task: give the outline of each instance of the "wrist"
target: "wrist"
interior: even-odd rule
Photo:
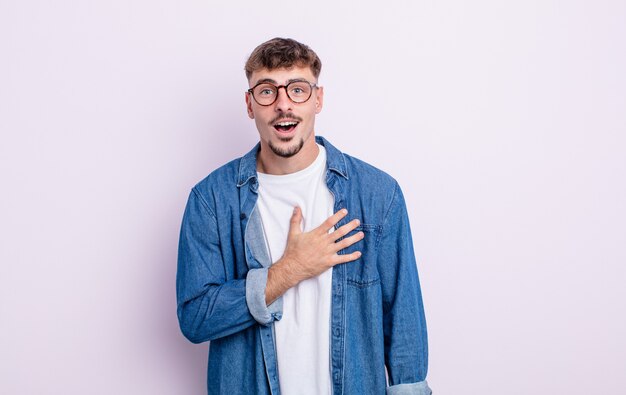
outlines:
[[[284,291],[296,285],[302,280],[297,278],[296,272],[293,268],[293,262],[290,258],[283,256],[271,266],[268,270],[268,277],[270,274],[276,278],[277,282],[278,282],[284,286]]]
[[[288,259],[282,258],[277,261],[268,269],[265,295],[266,299],[266,305],[268,306],[285,293],[290,288],[296,285],[298,282],[291,269],[290,262]]]

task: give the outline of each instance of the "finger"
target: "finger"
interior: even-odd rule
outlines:
[[[296,206],[294,209],[292,216],[290,219],[290,221],[289,236],[294,235],[302,233],[301,228],[302,215],[300,207]]]
[[[350,232],[358,227],[360,223],[360,220],[356,219],[355,219],[342,226],[331,233],[330,233],[332,240],[334,240],[335,241],[344,236]]]
[[[334,214],[326,219],[317,229],[324,233],[328,233],[329,230],[333,228],[341,219],[345,217],[348,213],[347,208],[346,210],[345,208],[338,211]]]
[[[347,263],[348,262],[354,261],[360,258],[362,254],[361,253],[360,251],[355,251],[355,252],[348,254],[336,255],[335,264]]]
[[[359,232],[338,242],[334,245],[335,250],[338,251],[340,250],[348,247],[363,239],[364,238],[364,234],[363,232]]]

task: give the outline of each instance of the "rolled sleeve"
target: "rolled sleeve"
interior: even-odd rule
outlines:
[[[250,313],[256,321],[263,325],[270,325],[273,321],[282,319],[282,296],[268,306],[266,306],[265,291],[267,282],[268,268],[259,268],[257,269],[252,269],[248,272],[246,282],[246,300]]]
[[[388,395],[431,395],[432,391],[428,385],[427,381],[425,380],[420,382],[407,384],[400,384],[391,386],[387,388],[386,393]]]

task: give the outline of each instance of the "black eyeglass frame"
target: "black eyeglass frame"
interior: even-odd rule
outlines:
[[[293,103],[298,104],[304,103],[308,101],[311,97],[313,92],[313,89],[318,87],[317,84],[304,80],[294,80],[285,85],[281,85],[277,86],[269,82],[260,82],[251,88],[246,91],[253,97],[253,98],[256,103],[262,106],[270,106],[274,104],[278,98],[278,93],[280,88],[284,88],[287,96]],[[263,84],[275,86],[276,90],[276,95],[274,99],[271,103],[267,104],[263,104],[259,103],[255,97],[253,92],[255,88]],[[311,90],[309,96],[305,100],[298,102],[294,101],[289,95],[288,87],[295,83],[306,83],[310,86]]]

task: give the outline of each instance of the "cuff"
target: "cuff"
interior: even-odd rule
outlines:
[[[282,296],[268,306],[266,306],[265,296],[265,292],[267,280],[268,268],[250,269],[246,279],[246,301],[250,312],[256,321],[263,325],[268,325],[276,320],[280,320],[282,316]]]
[[[415,383],[403,384],[399,384],[387,387],[386,392],[387,395],[431,395],[432,391],[428,385],[425,379],[424,381],[419,382]]]

